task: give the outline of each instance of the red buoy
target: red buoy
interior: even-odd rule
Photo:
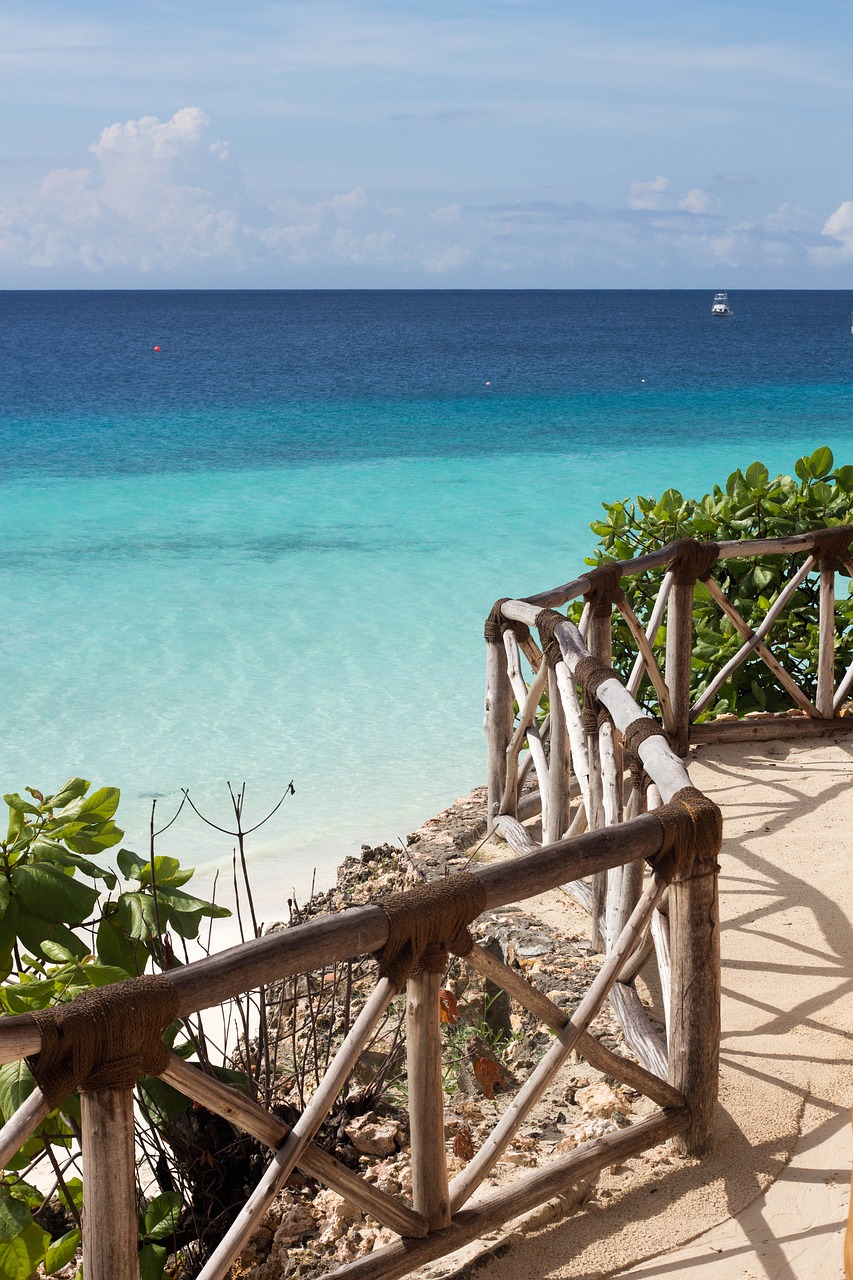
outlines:
[[[161,350],[160,346],[154,346],[153,351],[159,353]]]

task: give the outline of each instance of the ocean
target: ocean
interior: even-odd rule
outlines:
[[[125,846],[146,852],[153,800],[157,827],[169,822],[187,789],[196,808],[220,828],[232,828],[227,784],[245,788],[244,826],[263,819],[293,780],[295,792],[247,842],[261,918],[280,917],[288,897],[332,882],[337,863],[364,843],[394,842],[484,778],[482,621],[496,597],[540,591],[575,576],[596,541],[588,529],[602,502],[675,487],[695,497],[755,459],[789,472],[797,456],[829,443],[839,462],[853,462],[853,342],[848,295],[838,292],[742,292],[731,295],[732,318],[710,318],[711,291],[0,292],[0,494],[2,626],[0,630],[0,761],[3,790],[54,789],[72,773],[120,787]],[[157,847],[198,865],[201,889],[220,871],[229,879],[234,838],[205,825],[187,805]]]

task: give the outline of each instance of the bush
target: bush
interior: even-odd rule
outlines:
[[[717,485],[700,499],[686,498],[676,489],[667,489],[660,498],[645,497],[603,504],[606,517],[590,524],[601,545],[587,563],[596,565],[611,559],[629,560],[684,536],[713,541],[781,537],[848,522],[853,494],[853,466],[834,467],[833,453],[825,446],[795,462],[795,478],[784,474],[772,478],[760,461],[730,474],[724,488]],[[815,699],[817,678],[819,574],[815,573],[805,579],[770,632],[769,645],[809,698]],[[802,555],[771,555],[719,561],[713,576],[745,621],[755,629],[802,560]],[[742,637],[699,582],[695,594],[691,699],[695,699],[742,644]],[[790,710],[790,699],[760,658],[749,658],[738,668],[700,720],[723,713]],[[839,592],[836,601],[836,682],[848,665],[853,637],[853,600]],[[623,578],[622,587],[642,623],[647,624],[660,579],[639,575]],[[636,656],[636,646],[624,621],[614,615],[614,666],[627,678]],[[650,709],[657,711],[656,697],[647,680],[640,695]],[[663,627],[655,644],[661,666],[666,634]]]
[[[119,850],[116,862],[129,883],[122,891],[115,871],[95,859],[120,842],[124,834],[113,821],[119,801],[119,789],[107,786],[88,795],[90,782],[74,777],[52,795],[26,787],[27,800],[16,792],[3,796],[9,811],[7,835],[0,843],[0,1002],[3,1013],[20,1014],[72,999],[81,991],[139,976],[150,964],[159,970],[176,964],[169,936],[196,939],[202,919],[231,915],[228,910],[188,894],[182,887],[194,873],[173,858],[154,856],[146,860],[126,849]],[[0,1276],[5,1280],[27,1280],[41,1263],[48,1275],[74,1258],[80,1239],[81,1180],[67,1173],[79,1133],[79,1100],[73,1096],[49,1116],[0,1175]],[[185,1202],[180,1193],[170,1189],[143,1206],[140,1221],[140,1263],[146,1280],[159,1278]],[[34,1088],[32,1076],[23,1060],[0,1066],[0,1114],[6,1123]],[[147,1114],[166,1123],[191,1104],[160,1081],[141,1081]],[[31,1183],[32,1170],[43,1161],[52,1167],[53,1202]],[[172,1026],[165,1037],[178,1052],[189,1053],[193,1046],[175,1042],[180,1024]]]

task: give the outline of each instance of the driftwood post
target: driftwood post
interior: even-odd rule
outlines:
[[[106,1089],[81,1093],[82,1149],[86,1200],[83,1210],[83,1251],[86,1280],[139,1280],[133,1098],[132,1089]]]
[[[491,617],[486,622],[487,652],[487,671],[484,726],[487,739],[488,753],[488,818],[490,825],[499,810],[506,779],[506,752],[512,737],[513,713],[513,693],[507,672],[506,656],[500,633],[500,624]]]
[[[570,782],[571,758],[567,722],[555,670],[548,668],[548,685],[550,712],[550,753],[548,782],[550,793],[548,808],[548,830],[543,832],[543,844],[559,840],[566,832],[570,823]]]
[[[716,849],[695,847],[693,863],[677,871],[668,891],[671,959],[671,1020],[669,1030],[669,1082],[685,1096],[691,1115],[689,1126],[677,1143],[685,1155],[702,1156],[714,1147],[718,1092],[721,985],[717,854],[719,850],[719,837]]]
[[[450,1224],[450,1206],[444,1133],[444,1104],[442,1084],[441,1037],[439,1014],[440,973],[422,971],[409,978],[407,990],[407,1061],[412,1169],[412,1194],[414,1210],[425,1218],[432,1232]]]
[[[835,637],[835,580],[836,558],[835,551],[822,554],[820,561],[818,673],[816,704],[820,717],[833,718]]]
[[[604,608],[594,605],[591,609],[587,638],[587,646],[590,654],[600,661],[603,666],[610,666],[612,659],[612,628],[610,607]],[[604,808],[604,783],[598,733],[588,736],[588,746],[591,768],[594,768],[595,776],[590,778],[591,799],[594,792],[595,801],[592,807],[595,811],[589,814],[590,827],[597,825],[605,825]],[[607,945],[601,930],[600,923],[606,908],[608,873],[604,872],[594,876],[592,887],[593,899],[590,942],[597,951],[603,951]]]
[[[672,748],[681,758],[687,755],[689,744],[690,690],[694,588],[694,580],[683,580],[681,575],[676,575],[668,598],[667,612],[665,678],[668,687],[674,728],[670,735]]]

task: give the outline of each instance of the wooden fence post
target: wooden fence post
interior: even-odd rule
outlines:
[[[605,825],[604,806],[604,786],[598,733],[588,736],[588,748],[590,763],[590,787],[591,811],[588,815],[590,829]],[[586,640],[588,652],[604,666],[610,666],[612,659],[612,625],[610,611],[605,614],[591,609]],[[606,950],[606,940],[601,931],[601,920],[606,908],[608,873],[602,872],[593,877],[592,889],[593,901],[590,940],[596,951]]]
[[[506,758],[507,748],[512,738],[514,696],[507,672],[505,648],[500,639],[494,640],[488,639],[487,644],[487,671],[484,726],[487,739],[488,753],[488,805],[487,820],[490,827],[499,811],[506,780],[507,765]]]
[[[86,1280],[139,1280],[134,1129],[134,1096],[132,1090],[107,1088],[91,1092],[81,1090],[82,1149],[85,1186],[85,1201],[83,1209],[83,1262]]]
[[[714,1148],[718,1094],[721,983],[717,862],[715,853],[711,856],[697,856],[688,879],[671,881],[669,893],[669,914],[671,961],[671,992],[669,1038],[669,1082],[684,1095],[691,1113],[690,1125],[677,1142],[682,1153],[699,1157]]]
[[[407,1062],[412,1170],[412,1197],[414,1209],[425,1218],[432,1232],[448,1226],[451,1220],[444,1129],[444,1104],[442,1078],[440,1011],[439,998],[441,974],[424,971],[409,977],[407,989]]]
[[[835,604],[835,577],[836,557],[834,553],[822,555],[820,561],[818,671],[816,706],[821,717],[832,719],[834,712]]]
[[[667,608],[665,678],[669,692],[675,731],[670,735],[672,748],[682,758],[687,756],[689,745],[690,688],[693,619],[694,585],[692,581],[679,581],[677,575],[670,591]]]
[[[548,818],[548,830],[543,832],[543,843],[550,843],[562,838],[570,824],[570,785],[571,757],[566,716],[555,670],[548,668],[548,687],[550,711],[550,750],[548,780],[549,802],[546,807]]]

